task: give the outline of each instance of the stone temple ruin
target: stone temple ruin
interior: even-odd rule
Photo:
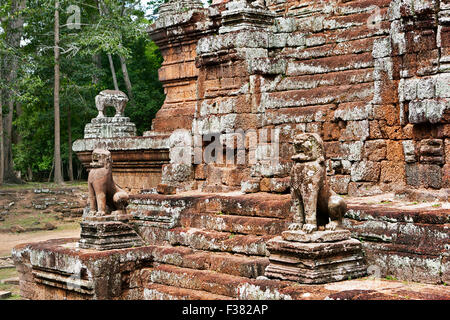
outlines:
[[[357,278],[369,274],[431,284],[450,282],[449,234],[450,148],[450,2],[446,0],[317,0],[215,1],[206,9],[199,0],[177,0],[162,4],[158,20],[147,30],[160,49],[165,61],[158,75],[166,91],[166,100],[151,125],[151,130],[137,138],[134,125],[123,114],[126,95],[106,90],[96,100],[99,116],[86,126],[84,139],[75,142],[73,148],[84,165],[90,170],[93,150],[107,149],[112,159],[112,175],[116,184],[128,193],[127,219],[105,219],[128,226],[111,230],[96,238],[103,227],[81,235],[82,239],[63,239],[18,246],[13,251],[23,297],[34,299],[302,299],[304,291],[297,283],[318,284]],[[316,167],[326,179],[313,180],[312,192],[300,197],[291,196],[292,176],[298,153],[310,150],[311,144],[296,150],[295,138],[304,134],[319,137],[322,156]],[[322,200],[308,197],[325,184],[345,200],[346,211],[340,226],[328,226],[330,221],[319,221]],[[134,244],[114,248],[114,241],[125,229],[133,232]],[[383,196],[390,193],[411,205],[389,205]],[[87,237],[94,237],[98,246],[83,250],[79,245]],[[103,110],[110,105],[116,107],[116,117],[103,117]],[[420,204],[438,199],[441,203],[435,207]],[[301,178],[299,187],[309,187],[307,178]],[[109,247],[102,247],[103,238]]]

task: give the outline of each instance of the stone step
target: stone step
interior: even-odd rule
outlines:
[[[204,213],[196,214],[194,213],[182,214],[180,220],[181,227],[192,227],[232,233],[252,235],[278,235],[288,227],[288,222],[284,219],[255,217],[231,215],[209,212],[211,213]]]
[[[7,278],[0,281],[1,285],[2,284],[19,285],[19,277],[15,277],[11,278]]]
[[[265,268],[269,265],[269,259],[266,257],[245,256],[245,255],[226,253],[219,253],[197,250],[185,247],[155,246],[152,251],[153,261],[160,263],[173,265],[180,267],[201,270],[208,270],[231,275],[252,278],[264,275]]]
[[[149,300],[232,300],[230,297],[213,294],[202,291],[187,289],[176,286],[169,286],[158,284],[147,284],[144,289],[144,299]]]
[[[176,216],[182,213],[215,212],[230,215],[273,218],[283,219],[292,217],[291,208],[291,196],[266,193],[244,194],[237,192],[229,192],[231,193],[211,194],[207,193],[167,195],[153,194],[132,195],[130,198],[129,212],[138,219],[146,220],[152,220],[151,217],[155,217],[156,221],[167,216]]]
[[[218,200],[220,203],[220,212],[229,215],[246,216],[267,218],[290,219],[292,215],[291,210],[291,195],[283,195],[264,193],[255,193],[257,194],[252,194],[237,196],[224,196]]]
[[[165,238],[171,246],[179,245],[188,247],[199,250],[238,253],[249,255],[264,256],[270,256],[266,246],[267,241],[275,236],[238,235],[227,232],[221,232],[195,228],[175,228],[173,229],[165,230],[159,229],[158,234],[165,233]]]
[[[0,291],[0,300],[5,299],[7,299],[11,297],[12,293],[9,291]]]
[[[144,269],[141,275],[142,279],[149,282],[169,286],[174,286],[191,290],[202,291],[235,299],[241,295],[242,291],[250,285],[267,285],[264,280],[249,279],[244,277],[235,276],[204,270],[199,270],[184,268],[162,264],[151,268]]]

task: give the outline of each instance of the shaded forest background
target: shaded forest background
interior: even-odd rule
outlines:
[[[85,173],[75,154],[70,151],[72,142],[83,137],[84,125],[97,115],[94,99],[101,90],[117,88],[128,94],[130,101],[125,113],[136,124],[139,134],[150,129],[152,120],[164,101],[164,91],[158,80],[158,70],[163,60],[157,47],[146,34],[146,27],[154,20],[158,7],[164,0],[150,1],[143,5],[144,1],[118,0],[0,0],[0,127],[0,183],[19,183],[23,181],[56,181],[55,160],[58,152],[61,160],[60,171],[64,180],[85,178]],[[57,110],[61,121],[55,121]]]

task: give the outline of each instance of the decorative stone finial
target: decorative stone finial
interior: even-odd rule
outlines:
[[[92,119],[90,123],[85,126],[84,135],[84,139],[92,139],[134,137],[136,136],[136,127],[134,123],[130,122],[130,118],[124,116],[125,108],[129,100],[126,94],[121,91],[111,90],[104,90],[97,95],[95,99],[96,107],[99,113],[96,118]],[[105,117],[105,111],[106,107],[114,107],[116,112],[114,117]]]
[[[159,15],[162,16],[169,14],[173,15],[177,13],[186,12],[190,10],[203,8],[203,3],[199,0],[169,0],[168,2],[161,5],[159,11]]]
[[[125,108],[129,100],[126,94],[121,91],[111,90],[103,90],[100,94],[96,96],[95,100],[96,104],[96,107],[99,112],[97,118],[104,118],[105,116],[104,114],[105,108],[110,106],[115,108],[116,112],[115,117],[123,117]]]

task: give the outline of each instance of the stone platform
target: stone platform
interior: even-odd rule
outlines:
[[[45,299],[49,300],[76,299],[153,300],[164,299],[219,300],[264,300],[269,299],[284,300],[407,300],[450,300],[450,292],[447,287],[440,285],[431,285],[367,278],[322,285],[308,285],[287,281],[254,279],[237,275],[243,267],[237,256],[233,259],[230,255],[215,253],[204,254],[199,250],[161,246],[147,246],[101,252],[77,248],[77,239],[62,239],[36,243],[19,245],[13,251],[13,257],[20,276],[21,296],[26,299]]]
[[[91,120],[91,123],[89,123],[85,126],[84,135],[84,139],[97,138],[136,137],[136,127],[134,123],[130,122],[130,118],[126,117],[102,117],[100,118],[95,118]]]
[[[131,216],[125,215],[123,216],[86,217],[85,217],[81,223],[81,238],[79,242],[79,247],[85,249],[93,249],[101,251],[105,250],[125,248],[136,247],[142,246],[145,244],[136,231],[127,223]]]
[[[324,285],[300,284],[294,281],[261,280],[271,262],[269,246],[286,230],[292,220],[290,196],[264,193],[249,194],[235,193],[210,194],[195,192],[173,195],[147,194],[131,195],[127,211],[134,217],[129,221],[148,245],[140,247],[116,250],[95,251],[77,247],[78,239],[49,241],[44,243],[28,244],[16,247],[13,252],[14,261],[21,275],[22,296],[31,299],[53,298],[114,299],[323,299],[449,299],[448,287],[441,285],[449,282],[450,272],[448,253],[449,218],[447,204],[437,208],[431,203],[414,205],[393,199],[387,204],[388,195],[382,198],[347,199],[349,209],[343,226],[350,231],[352,237],[361,240],[368,274],[379,279],[367,278],[330,284]],[[66,279],[76,277],[75,265],[83,269],[83,294],[66,287]],[[298,242],[288,242],[297,247],[318,245]],[[405,280],[440,285],[404,284]],[[389,277],[402,282],[378,280]],[[348,248],[355,248],[350,238]],[[336,246],[337,241],[324,246]],[[283,234],[289,238],[289,231]]]
[[[283,237],[277,237],[269,241],[267,245],[270,253],[270,264],[265,271],[265,275],[270,278],[295,281],[300,283],[309,284],[317,284],[333,282],[362,277],[366,274],[367,267],[365,263],[360,241],[355,239],[350,239],[350,233],[346,229],[341,231],[319,231],[312,234],[306,234],[301,231],[291,231],[283,232]]]

